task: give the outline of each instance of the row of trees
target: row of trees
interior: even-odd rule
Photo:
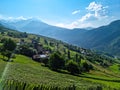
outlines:
[[[14,38],[27,38],[28,36],[29,35],[25,32],[14,32],[10,31],[12,32],[7,32],[7,35]]]
[[[68,56],[66,61],[65,57],[66,56],[64,56],[59,52],[58,51],[51,54],[50,58],[44,59],[41,61],[46,65],[44,66],[49,66],[50,69],[57,71],[61,70],[61,69],[69,71],[72,74],[79,74],[83,72],[89,72],[89,71],[91,68],[91,66],[86,63],[87,62],[81,63],[81,59],[79,55],[77,54],[75,55],[75,59],[72,59],[71,56],[70,52],[68,49],[67,56]],[[16,45],[16,44],[13,40],[9,39],[8,39],[1,40],[1,43],[3,43],[1,47],[0,48],[1,55],[3,55],[3,59],[5,57],[7,57],[9,61],[11,57],[13,52],[16,51],[16,53],[22,54],[30,57],[36,53],[36,50],[27,45],[20,45],[15,51]]]
[[[44,39],[44,44],[51,47],[55,47],[53,48],[57,47],[56,51],[55,49],[54,49],[49,58],[44,58],[40,60],[37,60],[45,64],[45,66],[47,66],[51,69],[55,71],[66,70],[70,72],[72,74],[79,74],[83,72],[89,72],[90,69],[92,69],[92,66],[88,64],[86,63],[88,62],[85,62],[81,63],[81,59],[84,59],[84,57],[79,55],[80,54],[77,54],[73,57],[70,51],[72,49],[68,50],[65,48],[63,48],[63,52],[62,50],[61,52],[59,48],[61,48],[59,42],[56,42],[56,43],[52,41],[48,41],[47,39]],[[63,54],[64,52],[64,56]]]
[[[73,61],[75,60],[65,60],[59,52],[57,52],[53,53],[50,57],[50,59],[48,59],[47,64],[45,61],[45,64],[43,59],[43,63],[47,66],[49,66],[49,68],[55,71],[60,71],[62,68],[62,70],[66,70],[70,72],[70,73],[74,75],[75,74],[79,74],[83,72],[89,72],[90,69],[92,69],[94,68],[90,65],[86,63],[88,62],[82,62],[84,63]],[[78,61],[80,61],[79,59]]]

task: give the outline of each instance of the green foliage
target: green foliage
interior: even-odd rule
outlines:
[[[41,62],[44,63],[45,66],[49,66],[49,59],[48,58],[45,58],[41,59]]]
[[[46,46],[45,50],[51,50],[51,55],[53,51],[54,52],[56,47],[57,47],[57,51],[61,51],[60,52],[57,56],[64,58],[63,61],[65,58],[67,63],[68,59],[68,55],[67,51],[70,51],[70,58],[74,61],[72,62],[76,63],[80,70],[83,69],[84,73],[77,75],[78,76],[68,74],[68,71],[66,70],[61,70],[61,73],[55,72],[51,70],[46,67],[42,67],[40,63],[35,62],[29,58],[21,55],[16,55],[16,57],[14,60],[14,62],[8,62],[9,64],[9,66],[5,73],[7,73],[4,79],[6,79],[8,83],[7,82],[6,87],[10,87],[10,88],[14,87],[19,87],[23,89],[22,87],[25,86],[27,90],[37,89],[42,87],[49,90],[51,87],[51,90],[53,90],[54,86],[56,88],[60,88],[66,90],[70,90],[70,86],[71,87],[74,85],[76,88],[76,90],[97,90],[101,89],[106,90],[120,89],[120,82],[119,77],[120,75],[118,74],[119,70],[119,66],[116,67],[116,64],[114,67],[114,60],[115,59],[111,60],[108,58],[98,55],[91,51],[86,49],[81,48],[76,46],[70,45],[60,41],[53,39],[41,36],[31,34],[27,34],[27,37],[23,36],[19,37],[15,36],[15,34],[18,35],[15,30],[15,33],[12,33],[12,35],[7,35],[7,31],[4,31],[4,35],[0,34],[0,42],[1,40],[0,46],[2,46],[4,42],[5,41],[1,39],[8,38],[10,38],[15,41],[19,43],[20,39],[24,38],[26,44],[29,44],[24,48],[31,49],[30,51],[28,50],[24,50],[23,48],[23,52],[26,52],[26,56],[33,55],[29,52],[34,51],[31,44],[30,46],[30,44],[32,39],[35,38],[40,37],[37,41],[41,43],[45,48]],[[5,63],[0,55],[0,75],[1,77],[4,70],[6,62]],[[108,65],[112,64],[113,66],[109,69],[113,71],[111,72],[106,69],[108,67],[103,68],[103,67],[99,65],[104,65],[104,63]],[[48,60],[42,60],[42,62],[46,65],[51,63],[48,63]],[[64,65],[58,69],[56,70],[63,69]],[[83,64],[85,63],[82,61],[86,61],[87,64]],[[85,53],[81,53],[84,49]],[[96,69],[92,70],[92,68],[93,67]],[[90,72],[87,71],[91,68]],[[87,74],[89,75],[86,75],[86,71],[87,72],[89,72]],[[0,52],[5,54],[7,54],[4,52]],[[117,70],[115,73],[116,74],[112,73]],[[80,65],[78,66],[78,62]],[[20,48],[17,49],[20,50]],[[57,66],[59,66],[58,63]],[[67,88],[68,86],[69,88],[69,89]],[[53,59],[49,60],[50,61]],[[54,65],[56,64],[55,62]]]
[[[109,69],[113,71],[115,73],[120,73],[120,64],[115,64],[109,67]]]
[[[102,90],[115,90],[113,89],[119,90],[120,88],[120,79],[114,76],[109,74],[103,73],[100,71],[93,71],[90,76],[90,73],[87,74],[89,75],[83,74],[81,74],[79,78],[79,76],[77,76],[55,72],[51,70],[46,67],[42,67],[40,64],[40,63],[35,62],[29,58],[25,56],[21,55],[16,55],[16,59],[15,57],[14,62],[9,62],[9,66],[7,72],[6,72],[7,74],[4,79],[6,80],[6,83],[3,83],[6,87],[7,90],[10,90],[9,87],[13,88],[12,89],[12,90],[16,90],[15,87],[19,87],[19,89],[17,90],[22,90],[23,86],[27,87],[26,88],[25,90],[32,90],[34,88],[40,87],[40,88],[45,86],[50,88],[46,90],[54,90],[51,88],[56,87],[61,88],[61,90],[71,90],[67,88],[70,87],[68,88],[76,86],[76,90],[100,90],[98,89],[102,88]],[[6,64],[6,62],[2,61],[0,55],[0,76],[1,76]],[[36,90],[40,90],[42,89],[38,89]],[[3,90],[2,88],[1,90]],[[96,72],[98,73],[95,73]],[[8,89],[7,88],[8,86]]]
[[[4,39],[3,45],[2,46],[0,50],[2,55],[3,55],[3,58],[5,55],[8,59],[9,60],[12,54],[16,47],[16,44],[13,40],[9,39]]]
[[[72,74],[79,74],[80,72],[80,68],[78,64],[72,60],[68,61],[68,63],[66,65],[67,70]]]
[[[31,57],[36,53],[35,49],[32,48],[27,45],[20,45],[18,50],[18,54],[19,53],[23,55],[25,55]]]
[[[54,52],[56,53],[53,53],[50,57],[49,65],[51,69],[55,70],[62,69],[64,68],[65,64],[65,59],[64,61],[63,57],[60,56],[58,52]]]
[[[71,55],[69,49],[68,52],[68,59],[71,59]]]
[[[93,66],[88,64],[87,62],[83,62],[82,65],[82,71],[84,72],[88,72],[93,69]]]
[[[8,58],[8,59],[9,61],[11,57],[12,59],[12,51],[6,50],[4,54],[2,54]]]
[[[76,54],[75,57],[75,61],[79,64],[81,64],[81,59],[82,57],[80,55]]]
[[[74,85],[73,85],[66,87],[54,86],[50,85],[52,86],[43,84],[38,85],[37,83],[37,85],[33,84],[29,84],[24,82],[20,82],[16,80],[6,80],[1,82],[0,83],[2,83],[1,88],[0,86],[0,90],[76,90],[76,86]]]
[[[24,33],[20,32],[16,32],[10,31],[6,34],[9,36],[15,38],[27,38],[28,36],[28,35],[25,31]]]
[[[3,43],[3,49],[6,50],[12,51],[16,48],[16,44],[13,40],[9,39],[5,39],[5,41]]]

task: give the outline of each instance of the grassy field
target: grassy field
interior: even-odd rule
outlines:
[[[104,68],[103,66],[100,66],[100,62],[91,62],[89,59],[88,60],[86,55],[82,55],[82,54],[80,55],[84,58],[81,59],[81,63],[84,62],[86,62],[94,67],[94,70],[92,70],[88,73],[83,73],[77,76],[70,75],[68,72],[64,70],[60,72],[56,72],[51,70],[47,67],[44,67],[43,64],[33,61],[32,59],[22,55],[16,55],[16,58],[13,59],[13,62],[7,62],[2,58],[4,57],[0,56],[0,90],[120,90],[120,65],[115,63],[120,62],[120,60],[116,60],[116,62],[114,60],[114,64],[109,64],[112,66]],[[53,39],[41,36],[40,35],[39,43],[40,43],[44,46],[42,47],[50,48],[53,52],[57,50],[60,51],[65,59],[69,56],[67,55],[68,51],[70,51],[71,57],[71,59],[75,59],[76,54],[80,54],[80,53],[73,49],[76,47],[72,47],[72,49],[69,49],[69,47],[71,47],[60,41]],[[22,39],[24,39],[25,43],[29,45],[32,41],[33,39],[35,40],[39,37],[37,36],[29,33],[27,38],[23,37],[19,38],[12,36],[8,36],[6,31],[4,35],[0,34],[0,39],[5,38],[10,38],[16,42],[17,43]],[[104,57],[102,60],[108,63],[110,63]],[[94,54],[92,54],[91,56],[92,58],[93,56],[92,61],[94,61]],[[20,32],[11,31],[15,34],[20,33]],[[0,43],[0,47],[2,44],[3,43]],[[53,45],[49,44],[52,43]],[[46,42],[47,39],[47,44]],[[96,58],[99,59],[101,58]]]
[[[0,57],[0,77],[2,77],[3,72],[6,65],[6,62],[2,60],[1,59]]]
[[[109,69],[115,73],[118,74],[120,74],[120,64],[115,64],[109,67]]]
[[[7,81],[13,80],[18,82],[22,82],[30,84],[34,86],[39,85],[55,86],[64,87],[68,87],[74,85],[75,85],[77,90],[80,90],[80,88],[87,90],[89,88],[95,88],[93,89],[97,90],[98,87],[102,87],[103,89],[104,90],[111,90],[116,89],[120,90],[120,78],[109,75],[98,70],[99,71],[90,71],[90,73],[85,73],[79,76],[74,76],[67,73],[61,73],[52,71],[46,67],[42,66],[41,65],[40,63],[36,62],[29,58],[21,55],[16,55],[16,59],[12,60],[14,61],[12,62],[6,62],[0,59],[0,76],[1,76],[4,70],[6,63],[7,63],[7,67],[8,67],[4,75],[3,81],[4,80],[9,80]]]

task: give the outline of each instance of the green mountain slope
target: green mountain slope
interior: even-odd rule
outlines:
[[[120,56],[120,51],[119,53],[120,49],[120,41],[119,43],[120,39],[120,27],[119,29],[120,24],[120,20],[113,22],[110,24],[106,26],[100,27],[91,31],[88,32],[84,35],[86,36],[83,41],[81,40],[82,42],[78,45],[85,47],[98,50],[106,52],[111,54],[114,55]]]
[[[8,27],[13,28],[13,27],[17,29],[18,30],[25,32],[31,33],[38,34],[45,36],[50,37],[67,42],[68,43],[76,45],[81,47],[93,49],[97,50],[111,54],[115,56],[120,56],[120,50],[119,46],[120,42],[120,30],[119,28],[120,24],[120,20],[118,20],[114,21],[108,25],[97,28],[91,30],[79,29],[68,29],[52,26],[40,21],[36,20],[29,19],[31,20],[26,20],[14,22],[9,22],[1,21],[2,24]]]
[[[67,74],[56,72],[52,71],[46,67],[41,66],[41,64],[36,62],[29,58],[21,55],[17,55],[16,58],[15,60],[14,58],[14,62],[9,62],[8,68],[5,73],[6,73],[4,77],[7,80],[9,80],[9,85],[6,84],[6,87],[10,85],[11,85],[13,89],[11,90],[15,90],[13,86],[18,85],[22,88],[21,89],[19,90],[23,90],[22,87],[22,84],[24,87],[24,83],[26,83],[26,87],[28,88],[32,88],[36,87],[40,85],[40,86],[45,85],[46,89],[48,90],[47,87],[49,88],[58,86],[59,87],[63,89],[68,87],[72,87],[72,85],[74,85],[76,86],[76,90],[85,89],[92,89],[97,90],[99,88],[105,89],[109,90],[108,89],[112,90],[113,89],[117,89],[119,90],[120,86],[119,81],[120,83],[120,78],[119,78],[115,76],[110,75],[112,74],[108,74],[104,73],[98,69],[98,71],[96,70],[91,71],[90,73],[86,73],[79,76],[75,76]],[[0,62],[0,64],[4,64],[6,62]],[[21,82],[21,87],[18,83]],[[107,69],[106,73],[108,71]],[[33,90],[35,89],[30,89]],[[1,65],[0,67],[2,67]],[[37,90],[39,90],[38,88]],[[50,90],[52,90],[51,88]]]
[[[90,72],[83,72],[83,73],[76,76],[74,75],[70,75],[69,71],[63,70],[60,72],[56,72],[51,70],[47,67],[44,67],[43,63],[37,62],[33,60],[29,57],[27,57],[23,55],[17,55],[16,53],[16,58],[12,59],[14,61],[12,62],[6,62],[6,60],[4,60],[2,55],[0,55],[0,73],[1,79],[5,81],[3,83],[0,79],[0,86],[3,87],[3,85],[6,89],[4,90],[16,90],[16,87],[20,89],[17,90],[24,90],[22,89],[33,90],[44,90],[44,89],[48,90],[52,90],[56,88],[65,89],[69,90],[71,88],[74,90],[74,88],[77,90],[84,89],[88,90],[90,89],[94,90],[92,89],[98,90],[98,89],[102,90],[106,89],[110,90],[115,89],[120,89],[120,79],[119,66],[115,67],[116,63],[117,63],[118,66],[119,64],[118,60],[112,58],[104,55],[99,55],[92,51],[87,49],[81,48],[74,46],[68,44],[54,39],[41,36],[37,35],[24,33],[12,30],[7,28],[8,29],[4,31],[4,33],[0,33],[0,40],[4,38],[10,38],[16,42],[19,42],[23,38],[26,43],[26,44],[30,45],[32,40],[37,38],[38,37],[40,38],[39,42],[43,45],[44,48],[49,48],[53,52],[57,50],[61,52],[63,57],[66,58],[67,56],[67,51],[69,50],[71,53],[71,59],[75,60],[76,53],[80,55],[81,57],[81,63],[86,62],[91,65],[93,66],[93,70],[90,70]],[[5,28],[3,25],[2,28],[1,27],[0,32],[2,32]],[[114,72],[115,69],[118,72]],[[0,43],[1,45],[3,44],[1,43]]]

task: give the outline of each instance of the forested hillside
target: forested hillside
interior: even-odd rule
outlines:
[[[42,90],[47,89],[45,90],[62,89],[72,90],[89,89],[101,90],[108,89],[120,89],[120,77],[119,68],[120,60],[107,56],[103,54],[97,54],[93,51],[68,44],[61,41],[46,37],[38,35],[33,34],[29,34],[25,32],[19,32],[15,30],[12,30],[1,25],[0,30],[0,78],[1,76],[0,82],[1,88],[3,88],[6,90]]]
[[[103,26],[89,30],[81,29],[70,29],[62,28],[54,26],[49,25],[41,21],[32,19],[27,19],[29,20],[22,20],[14,22],[1,21],[2,24],[7,27],[14,28],[20,31],[25,32],[37,34],[53,38],[64,41],[70,44],[76,45],[80,47],[91,49],[98,50],[102,52],[108,53],[115,56],[120,56],[120,38],[120,27],[119,29],[120,24],[120,20],[117,20],[110,23],[109,25]]]

